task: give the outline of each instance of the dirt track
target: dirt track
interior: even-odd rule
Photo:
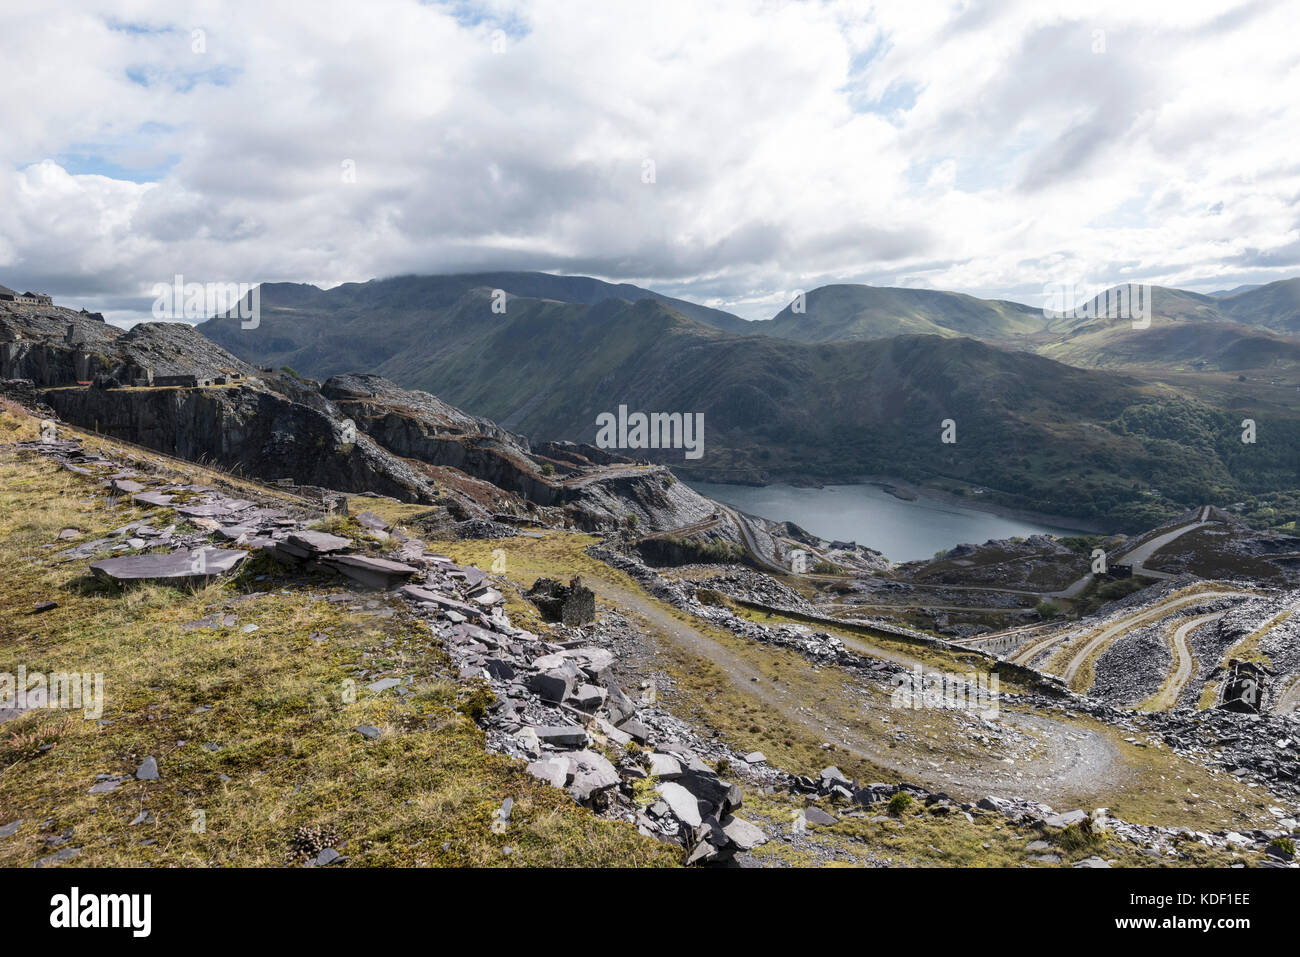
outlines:
[[[1158,691],[1140,705],[1144,710],[1163,711],[1173,707],[1190,677],[1194,659],[1186,643],[1187,636],[1195,629],[1211,621],[1219,620],[1224,616],[1225,612],[1216,612],[1195,618],[1178,626],[1173,632],[1171,639],[1172,658],[1169,675]]]
[[[671,643],[720,667],[736,691],[752,696],[786,720],[872,764],[892,770],[901,778],[972,800],[987,794],[1018,794],[1062,806],[1091,797],[1100,798],[1122,784],[1129,772],[1117,763],[1115,746],[1104,734],[1054,718],[1004,709],[998,719],[1016,743],[1003,749],[963,749],[959,755],[896,747],[888,734],[904,731],[913,740],[929,734],[960,733],[944,713],[932,710],[891,709],[874,713],[874,722],[881,722],[879,732],[857,732],[845,726],[845,709],[888,705],[888,697],[844,671],[843,691],[813,701],[798,697],[789,689],[765,679],[755,665],[693,625],[680,619],[642,591],[597,578],[587,582],[602,599],[645,627],[652,641]],[[920,663],[905,655],[854,642],[855,650],[911,667]],[[947,728],[948,732],[922,731]]]

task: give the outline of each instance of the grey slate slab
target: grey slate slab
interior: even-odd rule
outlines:
[[[206,548],[207,549],[183,550],[166,554],[145,554],[108,559],[91,564],[90,569],[101,578],[114,581],[139,581],[205,579],[226,574],[243,562],[249,553],[241,550]]]

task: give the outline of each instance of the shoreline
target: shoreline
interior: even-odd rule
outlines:
[[[942,505],[949,505],[986,513],[1007,519],[1074,530],[1081,534],[1115,534],[1106,530],[1099,523],[1085,519],[1015,508],[972,496],[962,496],[927,486],[919,485],[892,476],[867,475],[840,481],[800,480],[794,476],[767,483],[705,481],[704,484],[731,485],[742,488],[764,488],[776,485],[785,485],[796,488],[824,488],[834,486],[871,485],[902,501],[909,502],[927,501]]]
[[[977,496],[962,496],[939,489],[914,484],[895,478],[876,476],[866,476],[851,484],[873,484],[905,501],[929,500],[937,503],[955,505],[995,515],[999,517],[1077,530],[1085,534],[1116,534],[1107,531],[1097,522],[1085,519],[1021,509],[982,499]],[[893,489],[900,489],[913,497],[907,498],[897,494]]]

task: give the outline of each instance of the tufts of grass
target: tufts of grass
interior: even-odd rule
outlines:
[[[312,529],[326,533],[352,539],[361,538],[368,531],[354,516],[350,515],[331,515],[312,524]]]
[[[78,848],[77,866],[280,866],[300,863],[325,840],[356,866],[672,866],[680,855],[621,822],[604,821],[528,775],[520,762],[486,752],[483,734],[471,717],[486,705],[480,689],[455,681],[450,662],[426,626],[398,604],[389,619],[327,598],[324,590],[282,578],[251,585],[238,579],[191,590],[149,585],[117,591],[88,583],[83,562],[56,564],[51,543],[61,527],[75,525],[89,533],[118,527],[137,513],[129,506],[109,506],[94,482],[59,470],[43,459],[0,449],[0,576],[6,581],[0,635],[5,660],[38,671],[90,672],[103,675],[103,720],[88,719],[79,711],[32,710],[0,726],[0,823],[23,820],[16,834],[0,843],[0,866],[27,866],[61,846]],[[406,678],[412,694],[370,693],[365,685],[387,674]],[[507,796],[516,802],[505,833],[492,830],[497,809]],[[147,755],[157,758],[160,779],[138,782],[133,774]],[[186,627],[216,613],[236,615],[235,627]],[[28,609],[37,598],[54,598],[60,606],[35,617]],[[89,794],[101,774],[121,781],[111,793]],[[372,741],[353,729],[372,725],[382,733]]]
[[[40,436],[39,421],[16,403],[6,399],[0,399],[0,441],[5,443],[37,440]]]
[[[1095,831],[1089,818],[1080,822],[1072,824],[1051,835],[1047,838],[1066,854],[1076,854],[1080,852],[1092,853],[1101,848],[1105,843],[1102,835]]]
[[[893,795],[888,803],[887,808],[889,814],[896,817],[900,817],[908,811],[914,803],[914,799],[911,795],[904,792],[900,792]]]

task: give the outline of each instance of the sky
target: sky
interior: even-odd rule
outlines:
[[[58,5],[5,3],[0,20],[7,43],[0,71],[0,284],[50,293],[62,304],[102,310],[116,322],[148,318],[157,283],[350,282],[403,274],[532,269],[636,283],[753,318],[769,318],[801,291],[836,281],[943,289],[1041,304],[1045,287],[1147,282],[1206,291],[1300,275],[1300,46],[1294,42],[1294,10],[1284,2],[868,2],[840,0],[575,0],[216,2],[66,0]]]

